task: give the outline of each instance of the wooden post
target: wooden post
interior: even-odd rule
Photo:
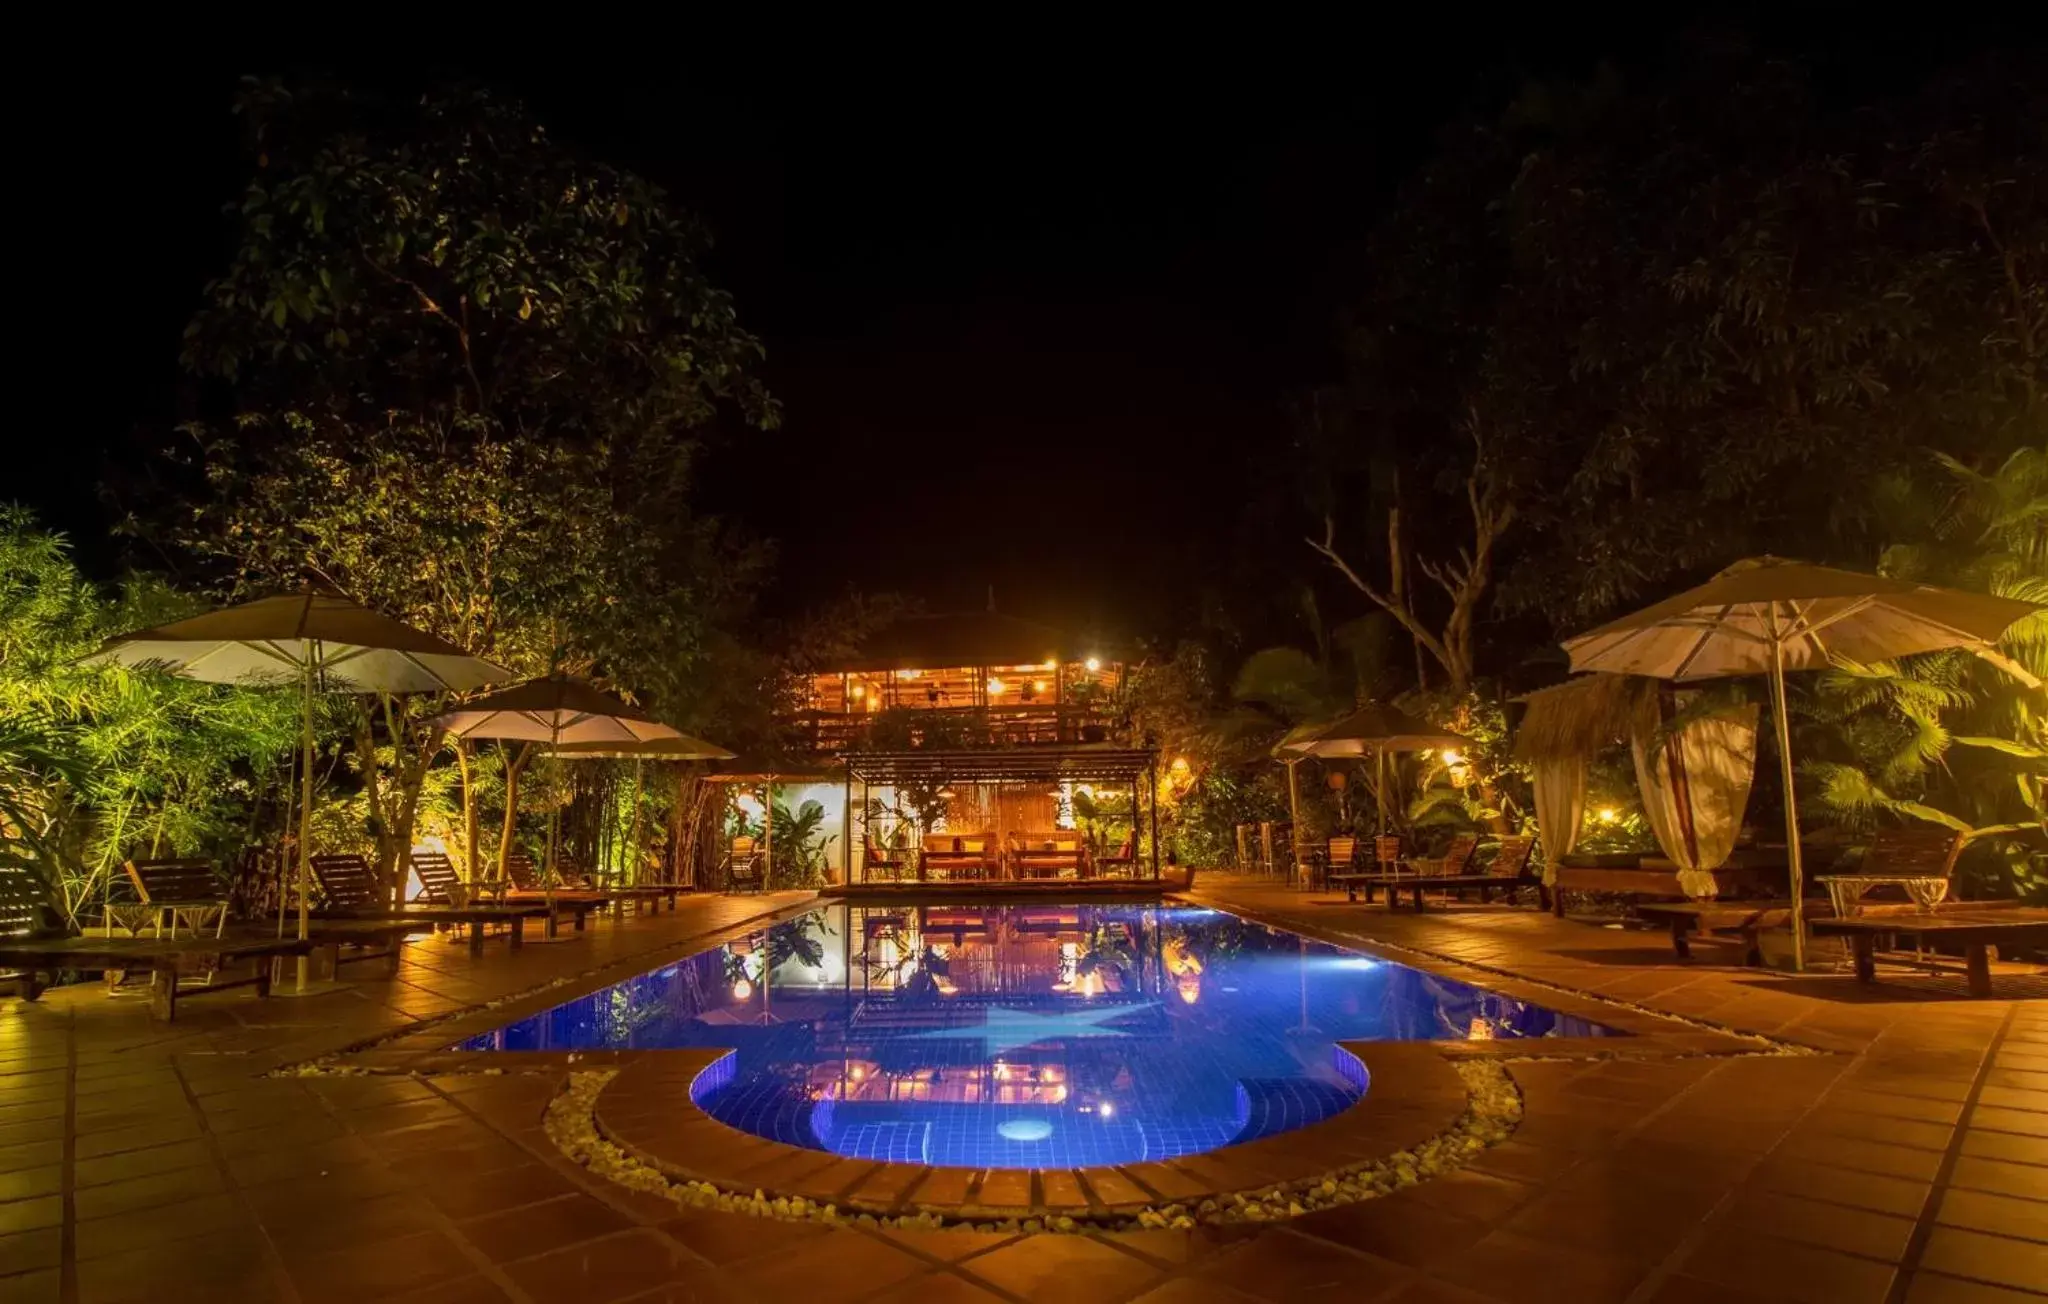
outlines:
[[[1148,785],[1150,789],[1150,820],[1152,880],[1156,883],[1160,876],[1159,822],[1158,801],[1157,767],[1156,760],[1148,770]]]

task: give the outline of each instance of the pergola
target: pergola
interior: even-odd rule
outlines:
[[[1074,783],[1128,784],[1132,793],[1131,818],[1134,832],[1141,824],[1140,786],[1149,790],[1150,878],[1159,878],[1157,787],[1157,754],[1151,750],[1106,744],[1079,743],[976,750],[943,750],[853,751],[844,755],[847,811],[852,812],[854,782],[861,784],[863,809],[869,788],[931,783],[1035,783],[1051,785]],[[851,881],[851,825],[842,845],[846,878]]]

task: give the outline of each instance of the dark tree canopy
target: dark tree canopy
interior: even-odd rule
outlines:
[[[773,425],[777,409],[751,373],[761,347],[737,322],[731,298],[708,282],[697,266],[710,241],[700,221],[671,207],[659,188],[560,146],[519,107],[479,90],[461,89],[399,104],[325,88],[296,89],[251,83],[241,100],[255,171],[236,209],[239,249],[187,333],[187,363],[233,381],[245,404],[319,405],[338,418],[373,423],[394,411],[445,424],[479,418],[494,430],[555,438],[660,440],[705,425],[728,399],[754,424]]]

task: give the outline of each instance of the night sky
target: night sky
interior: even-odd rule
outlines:
[[[1288,437],[1287,393],[1334,376],[1337,312],[1358,275],[1356,242],[1447,121],[1474,107],[1496,107],[1526,76],[1586,76],[1604,58],[1648,73],[1679,30],[1675,21],[1644,17],[1636,27],[1453,23],[1370,39],[1306,40],[1191,58],[1154,50],[1016,58],[1005,66],[916,56],[774,59],[749,44],[676,62],[324,67],[350,80],[396,83],[467,73],[526,99],[559,136],[652,178],[711,221],[719,241],[710,269],[769,348],[766,379],[786,407],[782,431],[729,438],[705,464],[701,502],[780,547],[771,614],[794,614],[849,588],[910,591],[942,610],[983,604],[1081,629],[1147,634],[1187,621],[1206,586],[1251,585],[1296,559],[1244,556],[1235,525]],[[115,563],[94,485],[109,464],[134,460],[191,402],[176,363],[179,331],[226,245],[220,210],[243,176],[230,103],[239,71],[298,71],[292,61],[248,55],[202,64],[155,62],[106,79],[96,111],[117,129],[53,131],[30,148],[58,201],[39,210],[53,230],[29,275],[51,283],[52,327],[29,340],[28,376],[91,375],[62,402],[54,429],[16,427],[30,473],[4,495],[31,501],[100,569]],[[1762,32],[1762,41],[1817,58],[1848,90],[1918,76],[1934,59],[1996,39],[1978,31],[1841,37],[1822,14]]]

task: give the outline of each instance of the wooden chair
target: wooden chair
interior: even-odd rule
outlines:
[[[1353,834],[1330,836],[1319,854],[1311,858],[1312,875],[1326,885],[1337,879],[1353,874],[1356,870],[1360,840]]]
[[[1137,837],[1135,831],[1129,834],[1115,851],[1104,851],[1094,858],[1094,872],[1099,876],[1110,876],[1116,874],[1135,875],[1137,860]]]
[[[24,863],[0,858],[0,938],[27,939],[66,935],[68,931],[57,922],[48,888],[40,877]]]
[[[884,851],[877,847],[871,835],[863,835],[863,878],[883,877],[891,881],[899,881],[909,863],[902,852],[898,850]]]
[[[1410,873],[1443,878],[1450,878],[1470,873],[1479,845],[1479,836],[1475,833],[1459,833],[1453,837],[1442,856],[1434,859],[1412,858],[1402,863]]]
[[[201,858],[132,860],[125,863],[125,872],[137,898],[137,904],[147,911],[157,936],[163,936],[165,922],[170,924],[170,934],[174,939],[181,923],[196,935],[205,932],[210,925],[213,936],[219,937],[224,929],[228,905],[226,888],[211,861]]]
[[[728,892],[765,891],[765,854],[753,837],[743,836],[733,838],[728,852],[721,862],[721,869]]]

